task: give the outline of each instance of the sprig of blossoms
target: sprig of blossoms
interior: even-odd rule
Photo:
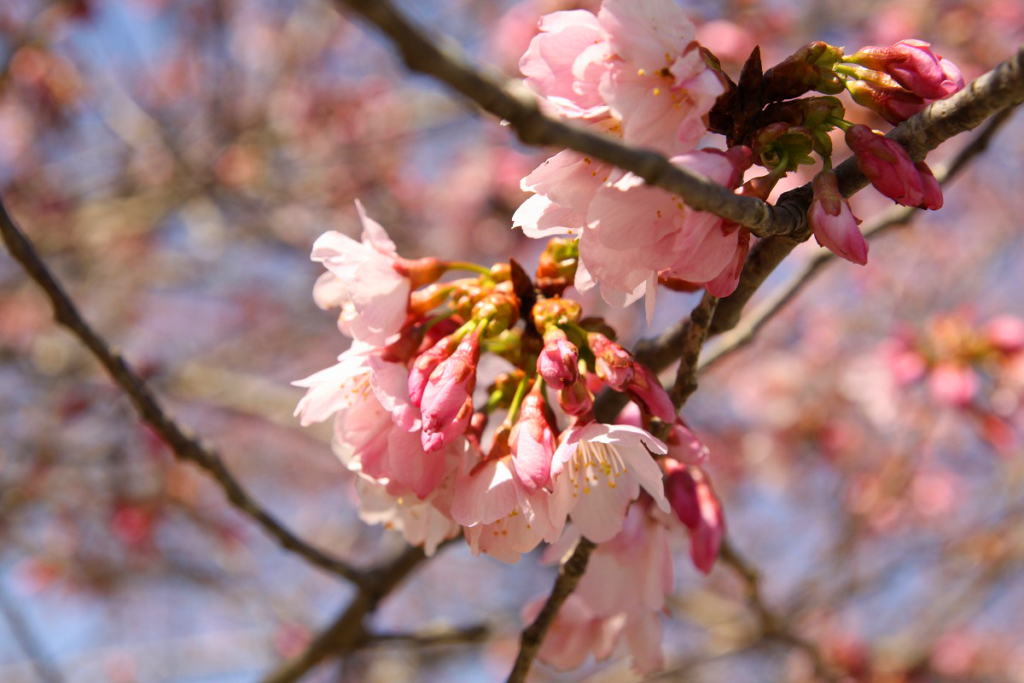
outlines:
[[[691,169],[739,193],[766,199],[780,178],[821,156],[823,170],[816,176],[810,223],[819,244],[857,264],[867,263],[867,245],[833,175],[831,130],[841,127],[861,169],[879,191],[901,204],[936,210],[942,203],[941,191],[926,164],[911,161],[904,148],[868,128],[845,121],[845,107],[833,96],[846,90],[861,104],[895,124],[924,108],[932,100],[951,96],[965,85],[958,69],[919,40],[904,40],[890,47],[865,47],[851,55],[822,41],[810,43],[765,72],[756,48],[736,83],[722,71],[710,49],[696,43],[694,28],[675,0],[605,0],[596,15],[581,9],[542,16],[536,35],[519,63],[526,83],[552,112],[628,142],[664,153],[672,163]],[[748,231],[708,213],[693,210],[679,197],[646,185],[641,178],[568,150],[555,154],[522,180],[522,189],[534,193],[515,213],[512,223],[534,238],[568,237],[578,240],[579,263],[574,284],[582,292],[599,285],[605,301],[623,307],[646,295],[649,320],[658,284],[678,289],[704,288],[718,297],[734,292],[752,239]],[[698,148],[709,132],[724,134],[727,150]],[[768,174],[743,182],[746,171],[756,163]],[[802,97],[813,90],[826,96]]]

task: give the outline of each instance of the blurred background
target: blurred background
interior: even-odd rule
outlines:
[[[404,254],[493,263],[513,256],[532,269],[543,246],[510,229],[522,179],[546,154],[519,146],[493,120],[482,120],[432,82],[405,74],[384,41],[322,0],[4,0],[0,7],[0,194],[96,327],[140,368],[179,418],[220,449],[230,468],[261,502],[313,543],[366,566],[402,549],[401,537],[358,522],[351,476],[329,451],[329,429],[300,429],[291,414],[301,391],[288,384],[331,364],[348,343],[310,297],[319,269],[307,259],[314,238],[330,228],[357,235],[356,198],[385,226]],[[763,571],[764,598],[856,681],[1024,681],[1024,352],[1024,230],[1024,115],[1014,116],[993,146],[946,190],[946,206],[873,243],[869,266],[833,265],[749,346],[706,372],[685,416],[713,453],[710,467],[736,547]],[[45,299],[9,258],[0,256],[0,682],[254,681],[278,661],[296,655],[351,597],[350,588],[283,551],[227,504],[220,489],[195,468],[177,464],[75,339],[53,325]],[[973,78],[1014,53],[1024,38],[1024,2],[1017,0],[858,2],[711,0],[684,3],[707,45],[732,75],[757,43],[768,67],[814,38],[855,48],[921,37]],[[309,676],[316,681],[502,681],[516,649],[521,604],[550,588],[553,573],[532,555],[513,568],[454,545],[422,568],[379,610],[373,624],[383,631],[488,623],[494,634],[482,644],[422,648],[406,643],[366,649]],[[812,680],[810,662],[786,643],[759,636],[738,579],[721,566],[707,579],[692,569],[681,537],[675,593],[662,626],[669,671],[657,680],[754,682]],[[481,62],[512,77],[541,13],[599,3],[552,0],[410,0],[399,4],[421,23],[453,37]],[[667,292],[649,329],[638,310],[607,310],[587,296],[588,313],[604,313],[626,341],[654,334],[687,313],[694,298]],[[534,681],[637,681],[623,660],[562,674],[538,665]],[[804,244],[763,289],[769,293],[819,248]],[[854,213],[866,220],[889,203],[867,191],[853,200]],[[968,141],[962,135],[929,157],[935,167]]]

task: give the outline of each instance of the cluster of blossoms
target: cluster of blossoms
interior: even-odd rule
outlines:
[[[966,415],[976,419],[981,435],[999,449],[1016,441],[1011,422],[1024,405],[1024,319],[1009,315],[998,316],[978,328],[966,315],[948,315],[936,319],[921,333],[905,329],[884,344],[882,353],[897,385],[906,388],[922,384],[933,401],[958,409]]]
[[[324,309],[340,308],[339,329],[355,341],[335,365],[295,384],[309,389],[296,411],[304,425],[333,417],[335,453],[357,477],[361,519],[397,530],[431,554],[441,542],[462,533],[473,551],[512,563],[545,541],[557,559],[582,536],[600,545],[585,577],[555,622],[540,657],[558,666],[573,667],[590,653],[602,660],[620,646],[632,651],[637,669],[650,671],[661,665],[658,616],[672,583],[670,534],[687,529],[694,565],[708,573],[718,554],[725,526],[721,506],[701,465],[708,453],[685,424],[654,373],[615,341],[615,332],[601,319],[583,317],[580,304],[562,295],[571,284],[583,292],[599,284],[604,300],[623,306],[646,296],[650,316],[658,285],[728,295],[735,289],[751,243],[749,231],[709,213],[692,210],[680,197],[646,185],[643,179],[569,150],[544,162],[521,182],[533,194],[516,212],[512,221],[530,236],[550,238],[533,281],[515,261],[488,268],[431,258],[403,260],[383,229],[358,206],[363,228],[362,242],[329,231],[315,243],[312,258],[327,269],[314,288],[314,300]],[[847,260],[865,263],[868,249],[832,172],[830,131],[842,129],[860,167],[880,191],[902,204],[938,209],[942,195],[928,167],[913,162],[902,147],[863,125],[849,123],[835,94],[844,89],[894,123],[963,86],[958,71],[917,40],[888,48],[866,48],[850,56],[824,43],[812,43],[765,73],[756,49],[736,84],[722,72],[714,55],[696,42],[694,28],[674,0],[605,0],[599,12],[567,11],[545,16],[520,65],[528,83],[548,110],[632,145],[653,149],[738,193],[766,199],[779,180],[819,154],[825,169],[816,176],[809,220],[819,242]],[[610,424],[595,416],[595,395],[604,389],[627,394],[631,404]],[[510,367],[485,391],[477,391],[478,366],[484,353],[500,358]],[[728,149],[699,148],[709,131],[725,135]],[[757,163],[768,173],[744,182],[745,173]],[[443,279],[455,270],[469,271],[470,277]],[[797,99],[815,89],[826,96]]]
[[[695,29],[674,0],[605,0],[597,15],[584,10],[557,12],[541,18],[540,31],[519,63],[526,82],[550,111],[597,131],[617,136],[627,143],[660,151],[677,165],[686,167],[740,193],[765,199],[781,178],[820,155],[824,169],[813,179],[814,199],[808,219],[819,244],[855,263],[866,264],[868,247],[832,172],[832,129],[841,128],[860,168],[882,194],[904,205],[936,209],[943,203],[940,188],[926,164],[913,162],[903,147],[866,126],[846,122],[844,106],[834,95],[848,89],[856,102],[875,111],[894,125],[921,110],[932,100],[947,97],[964,87],[958,68],[933,53],[927,43],[907,39],[887,48],[867,47],[846,57],[841,48],[814,41],[765,73],[756,49],[736,84],[722,70],[713,54],[695,41]],[[658,284],[681,290],[703,287],[718,297],[734,292],[752,238],[748,231],[716,216],[691,209],[680,197],[646,185],[640,177],[568,150],[551,157],[522,181],[522,189],[535,193],[516,212],[513,223],[531,237],[572,236],[579,239],[580,262],[574,285],[582,292],[599,284],[603,298],[613,305],[626,305],[647,294],[649,316]],[[726,135],[727,150],[698,148],[709,131]],[[765,168],[768,174],[743,182],[744,174],[754,163]],[[796,99],[814,90],[826,95]]]
[[[584,318],[579,303],[561,296],[572,280],[578,258],[573,241],[554,240],[541,259],[535,284],[514,261],[487,269],[464,263],[402,259],[383,229],[357,204],[363,227],[361,243],[334,231],[325,234],[315,243],[312,258],[327,267],[314,289],[314,300],[324,309],[340,309],[339,329],[354,340],[336,365],[295,383],[308,389],[295,411],[304,425],[334,417],[334,451],[349,470],[358,474],[361,519],[403,532],[408,541],[432,553],[442,541],[462,533],[473,551],[512,563],[544,541],[564,547],[582,536],[596,543],[611,542],[599,552],[593,577],[608,572],[655,572],[667,580],[643,589],[651,594],[637,603],[634,583],[622,581],[576,595],[578,623],[565,614],[559,628],[571,639],[594,627],[606,634],[607,657],[621,632],[632,650],[636,623],[648,634],[658,629],[658,615],[671,584],[671,563],[665,545],[668,531],[689,529],[694,564],[708,573],[717,555],[724,528],[721,506],[700,466],[708,453],[681,419],[655,374],[614,341],[614,333],[602,320]],[[594,395],[605,388],[625,393],[632,401],[613,424],[600,423],[594,415]],[[509,367],[477,401],[477,372],[482,354],[498,356]],[[656,637],[635,654],[638,668],[654,668],[661,659]],[[471,276],[442,282],[445,272],[469,269]]]

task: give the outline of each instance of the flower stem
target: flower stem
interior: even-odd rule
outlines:
[[[490,268],[475,263],[460,261],[448,261],[443,264],[447,270],[466,270],[488,276],[492,275]]]

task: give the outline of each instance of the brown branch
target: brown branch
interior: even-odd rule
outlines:
[[[365,620],[377,607],[426,557],[422,549],[417,547],[409,547],[393,561],[366,574],[373,579],[360,586],[355,596],[346,608],[328,627],[315,637],[305,651],[294,659],[283,663],[262,679],[263,683],[291,683],[298,680],[328,658],[344,656],[357,649],[371,637],[366,631]]]
[[[971,83],[964,89],[947,99],[934,102],[924,110],[893,129],[886,136],[903,144],[914,160],[921,160],[941,143],[961,133],[974,129],[990,117],[1024,102],[1024,46],[1017,53]],[[721,301],[711,328],[711,334],[719,334],[735,327],[745,305],[768,276],[797,245],[810,236],[803,225],[788,236],[774,236],[761,241],[752,249],[736,292]],[[854,159],[850,157],[836,168],[841,192],[848,197],[866,186],[867,180],[856,167]],[[800,214],[805,217],[811,201],[810,186],[806,185],[782,196],[776,206],[786,204],[801,207]]]
[[[590,556],[596,547],[594,543],[581,537],[572,555],[562,565],[557,579],[550,594],[537,617],[521,634],[518,654],[511,672],[506,683],[523,683],[541,647],[544,637],[554,621],[560,608],[575,589],[586,571]]]
[[[361,585],[368,582],[368,577],[354,567],[312,546],[294,534],[257,503],[228,470],[218,453],[198,440],[173,420],[140,376],[118,351],[113,349],[85,320],[63,287],[46,265],[29,239],[17,226],[0,199],[0,232],[11,255],[43,290],[52,304],[55,320],[81,341],[104,368],[113,380],[127,395],[140,418],[165,441],[179,460],[194,463],[213,477],[221,487],[229,501],[240,511],[250,517],[284,548],[302,557],[315,566]]]
[[[751,343],[757,334],[774,316],[803,290],[826,265],[838,261],[832,252],[822,249],[806,261],[794,275],[747,315],[742,317],[735,327],[720,338],[718,343],[700,362],[698,371],[702,372],[727,356]],[[937,179],[943,187],[952,180],[975,158],[987,150],[994,136],[1011,117],[1017,107],[1009,107],[992,117],[983,128],[954,158],[945,168],[936,172]],[[876,238],[894,228],[907,225],[921,211],[913,207],[893,206],[868,223],[863,229],[864,236],[870,239]]]
[[[491,628],[485,624],[479,624],[474,626],[459,628],[449,628],[432,631],[431,630],[413,633],[370,633],[359,643],[359,647],[396,646],[402,646],[419,648],[477,643],[487,639],[493,634]]]
[[[719,300],[706,290],[701,300],[692,311],[685,325],[685,331],[680,352],[681,358],[671,396],[677,412],[697,388],[697,371],[700,354],[707,337],[709,327]]]

